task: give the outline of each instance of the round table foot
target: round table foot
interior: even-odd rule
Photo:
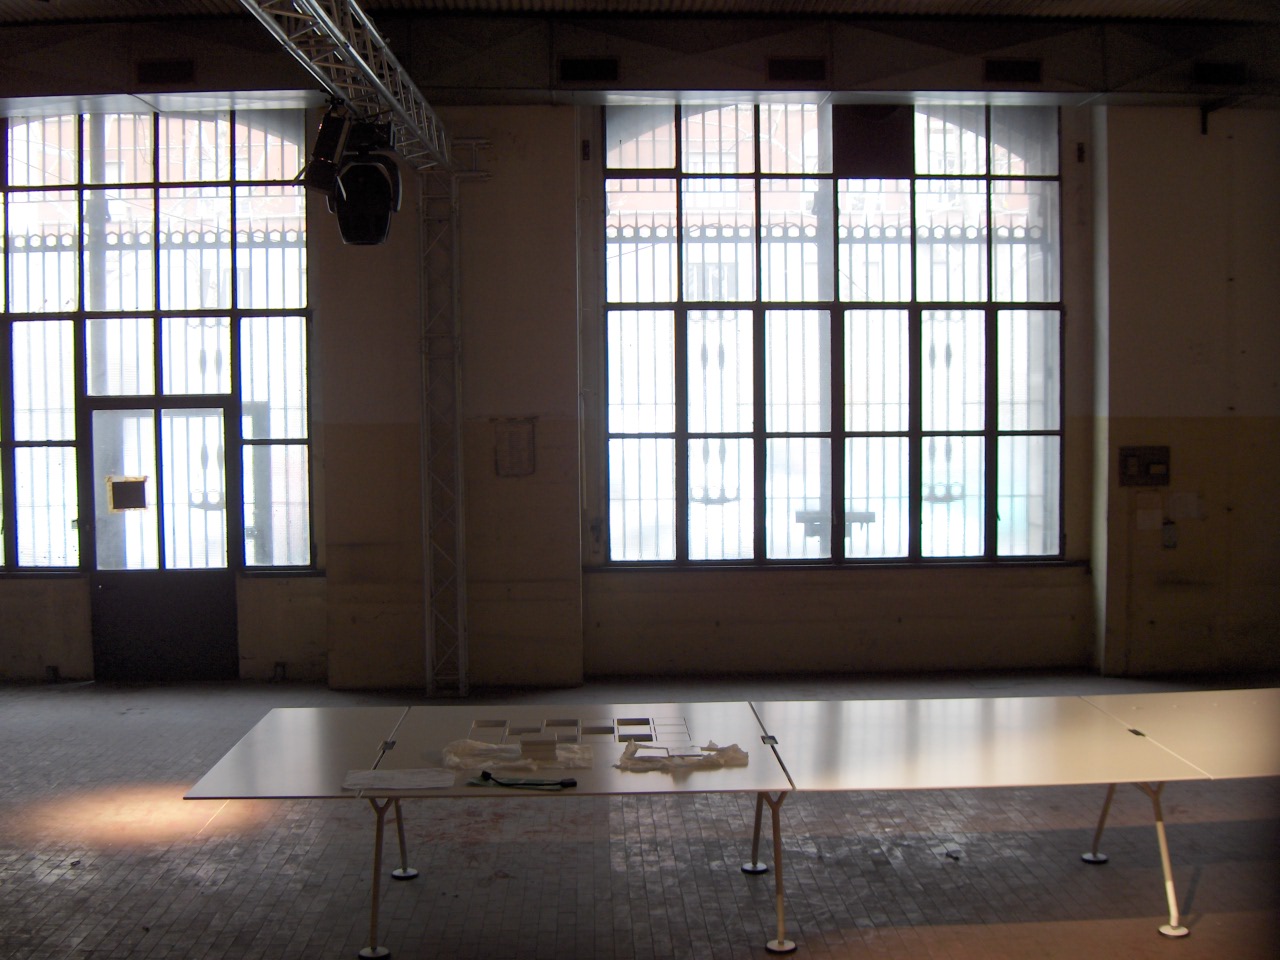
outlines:
[[[766,945],[766,949],[771,953],[789,953],[796,950],[796,946],[795,942],[788,939],[776,939],[769,941]]]
[[[416,878],[420,873],[414,868],[398,868],[392,871],[391,876],[396,880],[408,880]]]
[[[364,960],[383,960],[390,957],[390,951],[384,947],[365,947],[359,951],[358,956]]]
[[[1164,936],[1176,938],[1188,936],[1190,931],[1184,926],[1179,925],[1175,926],[1168,924],[1164,924],[1159,927],[1159,932]]]
[[[768,864],[757,862],[748,862],[742,864],[741,868],[742,872],[749,874],[762,874],[768,872],[769,868]]]
[[[1089,852],[1082,854],[1081,858],[1084,862],[1092,864],[1103,864],[1107,863],[1109,858],[1106,854],[1098,852]]]

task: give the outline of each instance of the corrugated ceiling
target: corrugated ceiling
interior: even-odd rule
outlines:
[[[908,16],[965,16],[1033,18],[1174,19],[1218,21],[1280,22],[1280,0],[360,0],[359,5],[373,16],[385,11],[466,14],[631,14],[635,15]],[[246,15],[239,0],[0,0],[0,24],[183,18]]]

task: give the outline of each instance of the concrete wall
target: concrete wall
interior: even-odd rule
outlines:
[[[587,396],[580,381],[579,345],[593,324],[588,235],[579,233],[586,194],[580,143],[591,126],[570,106],[454,106],[443,115],[453,136],[484,140],[477,167],[489,175],[462,185],[460,302],[464,327],[462,436],[471,684],[564,685],[590,675],[1097,666],[1114,673],[1279,668],[1280,389],[1277,385],[1280,223],[1280,111],[1228,108],[1210,114],[1205,134],[1196,108],[1116,107],[1063,113],[1068,175],[1063,210],[1068,277],[1066,445],[1067,565],[1015,568],[651,572],[584,569],[582,539],[599,510],[594,444],[580,441]],[[415,182],[408,174],[409,191],[386,245],[365,249],[341,245],[334,219],[316,204],[311,228],[313,453],[318,577],[244,580],[239,586],[241,675],[266,680],[282,662],[289,677],[320,678],[338,687],[420,687],[425,679],[421,442],[420,266]],[[88,586],[83,577],[0,580],[0,678],[44,679],[51,665],[65,678],[92,675]],[[128,55],[95,28],[80,35],[5,31],[18,45],[0,42],[0,95],[128,90]],[[1114,459],[1121,444],[1168,444],[1172,451],[1172,484],[1147,491],[1118,485]],[[506,477],[496,468],[499,434],[515,420],[533,425],[533,472]],[[107,72],[56,74],[47,68],[53,57],[83,57],[87,49],[109,50]],[[276,63],[256,37],[238,27],[211,49],[227,63],[236,50]],[[155,49],[154,28],[132,27],[122,36]],[[189,27],[168,30],[205,60]],[[1176,523],[1176,546],[1164,547],[1166,518]],[[290,72],[269,69],[272,86]]]
[[[1236,670],[1280,664],[1280,343],[1280,112],[1227,109],[1208,116],[1206,131],[1196,110],[1111,109],[1106,113],[1109,241],[1107,379],[1110,449],[1104,662],[1108,672],[1145,673],[1172,670]],[[1166,488],[1118,487],[1115,453],[1122,445],[1169,445],[1172,480]]]

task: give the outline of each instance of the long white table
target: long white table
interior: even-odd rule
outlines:
[[[1168,782],[1280,775],[1280,688],[1064,697],[838,701],[753,702],[763,728],[772,736],[795,791],[881,791],[1107,784],[1107,789],[1091,850],[1082,856],[1087,863],[1102,864],[1108,859],[1098,848],[1116,784],[1132,784],[1151,798],[1170,920],[1158,929],[1169,937],[1188,933],[1180,921],[1160,797]]]
[[[185,794],[188,799],[364,798],[376,813],[369,945],[359,952],[364,959],[390,956],[380,939],[378,917],[386,813],[394,811],[400,850],[400,864],[391,875],[403,881],[418,876],[408,862],[401,805],[403,799],[587,795],[754,793],[773,808],[774,862],[781,864],[781,836],[777,810],[791,785],[773,750],[765,746],[756,714],[747,702],[490,706],[468,705],[353,708],[284,708],[272,710]],[[447,769],[445,748],[460,743],[496,746],[521,744],[521,751],[572,754],[573,765],[560,768],[555,762],[534,760],[535,768],[505,770],[499,761],[456,771]],[[747,753],[745,766],[700,764],[716,755],[697,749],[711,744],[724,748],[736,746]],[[621,769],[617,766],[630,742],[659,769]],[[775,876],[778,943],[784,942],[783,887],[780,866]],[[356,790],[342,786],[352,771],[369,771],[376,783]],[[441,780],[438,786],[413,785],[415,778]],[[479,774],[487,771],[498,779],[475,784]]]
[[[1107,862],[1098,848],[1116,784],[1131,783],[1151,798],[1169,909],[1166,936],[1186,935],[1180,922],[1160,798],[1166,783],[1280,775],[1280,689],[1091,696],[900,700],[727,702],[569,705],[472,705],[277,709],[270,712],[185,795],[190,799],[363,798],[376,813],[369,945],[359,953],[365,959],[389,956],[379,937],[378,910],[386,813],[395,811],[401,863],[391,874],[402,881],[418,875],[408,862],[400,801],[425,798],[651,794],[754,793],[757,799],[751,859],[742,866],[745,873],[768,871],[759,854],[763,808],[771,808],[776,934],[765,946],[777,954],[796,949],[785,930],[780,808],[791,791],[877,791],[1107,784],[1108,788],[1087,863]],[[489,771],[507,786],[477,777],[484,765],[445,772],[447,747],[461,743],[489,745],[522,744],[530,756],[560,756],[529,771]],[[747,765],[690,770],[683,757],[710,743],[738,746],[749,754]],[[637,771],[617,767],[628,742],[656,757],[674,756],[669,769]],[[371,782],[359,789],[343,787],[353,770],[367,773]],[[414,784],[415,777],[433,778],[438,785]]]

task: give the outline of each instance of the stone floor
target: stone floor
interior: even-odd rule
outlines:
[[[426,702],[412,692],[341,692],[295,684],[128,686],[57,684],[0,687],[0,958],[352,959],[368,944],[373,815],[360,801],[183,801],[182,794],[271,707]],[[782,806],[787,928],[801,958],[1090,958],[1236,960],[1274,957],[1280,926],[1280,779],[1171,784],[1163,795],[1178,898],[1190,936],[1176,941],[1158,934],[1166,902],[1149,800],[1135,789],[1118,793],[1103,846],[1112,859],[1105,867],[1082,864],[1102,800],[1099,787],[790,796]],[[381,940],[397,958],[609,960],[763,957],[775,932],[773,877],[745,875],[755,806],[751,797],[705,795],[410,802],[406,805],[409,849],[417,880],[383,884]],[[594,683],[567,691],[479,691],[472,701],[635,702],[678,700],[1043,695],[1183,688],[1204,684],[1120,681],[1070,673],[973,676]]]

